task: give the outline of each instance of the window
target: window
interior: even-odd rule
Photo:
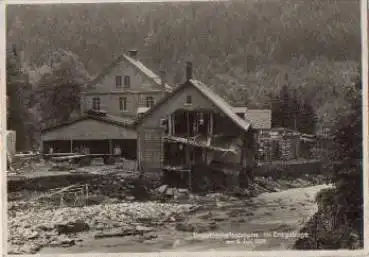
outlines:
[[[125,97],[120,97],[119,100],[120,111],[126,111],[127,109],[127,98]]]
[[[192,104],[192,96],[188,95],[186,99],[186,104],[190,104],[188,105]]]
[[[117,88],[121,88],[122,84],[122,76],[117,76],[115,77],[116,85]]]
[[[147,98],[146,96],[146,107],[150,108],[151,107],[154,105],[154,98],[152,96],[148,96]]]
[[[129,88],[130,86],[130,76],[124,76],[124,84],[125,88]]]
[[[92,109],[95,110],[100,110],[100,98],[98,97],[94,97],[92,100]]]

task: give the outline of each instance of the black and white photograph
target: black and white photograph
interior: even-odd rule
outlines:
[[[36,4],[6,4],[6,145],[2,154],[6,154],[7,210],[7,251],[9,255],[36,254],[81,254],[175,252],[203,252],[364,250],[363,135],[362,72],[362,45],[360,0],[234,0],[218,2],[143,2]]]

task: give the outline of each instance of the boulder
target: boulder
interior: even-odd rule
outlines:
[[[52,241],[50,244],[51,247],[60,247],[58,246],[67,247],[72,246],[76,244],[76,243],[74,239],[72,239],[65,237],[61,237],[56,240]]]
[[[135,199],[135,197],[133,196],[127,196],[124,198],[128,201],[134,201]]]
[[[188,223],[182,222],[178,223],[176,225],[176,230],[180,231],[189,232],[193,232],[194,230],[194,229],[193,225]]]
[[[109,231],[105,231],[96,233],[94,237],[97,239],[102,238],[119,237],[130,236],[140,234],[140,231],[130,227],[126,227],[128,228],[124,228],[114,229]]]
[[[20,247],[19,251],[21,252],[19,253],[24,253],[33,254],[37,253],[41,248],[41,246],[39,245],[37,245],[33,243],[28,243],[27,241],[27,243]]]
[[[25,237],[30,240],[31,240],[35,239],[39,237],[39,233],[35,231],[32,232],[28,235]]]
[[[141,233],[145,233],[153,231],[153,228],[139,225],[137,225],[135,229],[137,229],[135,230]]]
[[[158,235],[153,233],[147,233],[149,234],[145,234],[143,237],[144,240],[149,240],[154,239],[158,237]]]
[[[70,222],[66,224],[57,224],[56,223],[55,228],[59,234],[69,234],[82,232],[87,231],[90,229],[89,225],[82,221],[78,220],[74,222]]]
[[[45,231],[50,231],[54,229],[51,225],[47,225],[41,224],[43,225],[40,225],[36,227],[38,230]]]

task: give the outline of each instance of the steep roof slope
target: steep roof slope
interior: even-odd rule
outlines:
[[[129,63],[136,69],[139,71],[156,84],[160,86],[162,86],[162,79],[140,61],[136,59],[130,57],[124,54],[122,54],[117,58],[108,66],[102,70],[102,72],[97,75],[94,79],[87,84],[87,86],[92,86],[99,82],[114,69],[117,65],[123,61],[127,61]],[[166,83],[164,83],[164,89],[168,91],[172,91],[172,87],[170,86]]]
[[[191,79],[176,88],[169,94],[164,97],[155,105],[150,109],[139,119],[135,122],[135,126],[139,126],[143,121],[154,113],[161,105],[165,104],[168,100],[181,91],[187,87],[191,86],[198,90],[201,94],[211,102],[234,123],[243,130],[246,131],[250,128],[251,123],[247,120],[242,119],[236,114],[231,106],[221,97],[214,92],[206,85],[198,80]]]

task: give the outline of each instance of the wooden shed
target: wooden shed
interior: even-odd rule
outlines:
[[[118,148],[120,154],[127,159],[136,159],[137,147],[137,134],[133,127],[133,119],[113,116],[103,113],[86,113],[86,114],[76,119],[51,127],[44,129],[41,136],[43,153],[65,153],[80,152],[87,149],[88,153],[95,154],[113,154]]]

